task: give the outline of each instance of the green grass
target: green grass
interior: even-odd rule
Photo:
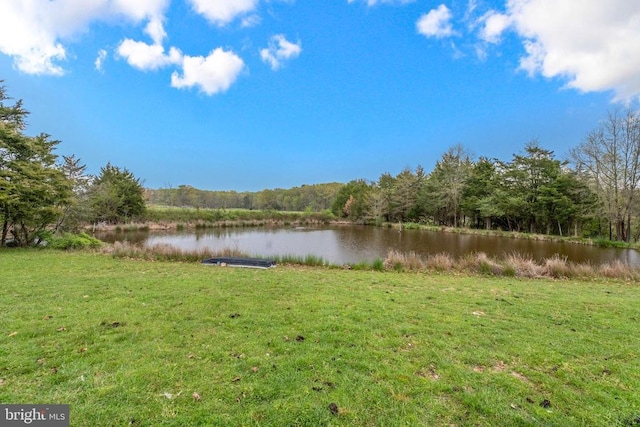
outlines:
[[[619,281],[536,280],[440,273],[403,273],[281,266],[267,270],[215,267],[192,263],[136,261],[82,252],[0,250],[2,297],[0,301],[0,401],[4,403],[70,403],[72,426],[162,425],[167,426],[541,426],[637,426],[640,420],[640,286]]]
[[[269,224],[308,224],[327,223],[336,218],[329,211],[317,212],[300,212],[265,210],[233,209],[217,209],[176,207],[149,205],[144,216],[141,220],[145,222],[165,222],[185,224],[192,224],[198,228],[226,226],[263,226]]]

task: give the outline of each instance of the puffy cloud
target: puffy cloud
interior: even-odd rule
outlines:
[[[568,86],[587,92],[613,90],[618,101],[640,97],[640,3],[636,1],[620,0],[581,0],[579,7],[570,2],[558,2],[554,0],[508,0],[507,12],[517,34],[522,38],[526,54],[521,58],[520,68],[531,74],[540,74],[546,77],[559,77],[568,79]]]
[[[480,32],[480,38],[486,42],[495,44],[501,42],[501,37],[504,32],[511,24],[511,18],[504,14],[499,13],[495,11],[490,11],[483,16],[480,20],[482,26]]]
[[[145,23],[144,32],[151,38],[151,43],[124,38],[116,49],[117,55],[125,59],[130,66],[143,71],[155,70],[172,65],[180,69],[171,75],[171,85],[177,88],[198,87],[205,93],[210,95],[227,90],[233,84],[244,67],[243,61],[233,53],[219,48],[214,50],[206,57],[183,55],[178,48],[172,47],[166,52],[163,42],[167,36],[164,26],[165,13],[170,0],[0,0],[0,52],[13,57],[15,66],[24,73],[37,74],[62,75],[64,70],[61,64],[67,57],[66,43],[88,29],[92,23],[101,22],[127,21],[136,24]],[[221,25],[245,14],[248,26],[259,22],[259,18],[248,14],[258,5],[258,0],[189,0],[197,11],[211,21]],[[101,71],[108,52],[101,48],[94,62],[96,70]]]
[[[167,35],[164,29],[162,21],[160,18],[154,18],[150,20],[145,28],[145,32],[149,35],[154,42],[154,44],[161,44],[164,39]]]
[[[87,30],[90,24],[96,21],[109,21],[119,17],[123,17],[136,23],[146,19],[159,21],[168,4],[168,0],[139,0],[135,1],[123,0],[1,0],[0,5],[0,52],[13,57],[15,66],[23,72],[31,74],[40,74],[61,75],[65,71],[59,63],[67,58],[67,52],[63,42]]]
[[[121,42],[117,49],[118,55],[126,59],[129,64],[133,67],[143,71],[154,70],[164,67],[171,64],[179,64],[182,60],[182,54],[176,47],[171,47],[168,54],[166,54],[162,42],[167,35],[161,17],[155,16],[150,19],[146,26],[144,31],[155,42],[151,45],[144,42],[125,39]]]
[[[213,24],[221,26],[228,24],[237,17],[251,13],[257,6],[260,0],[189,0],[196,12],[202,15]]]
[[[451,22],[452,15],[450,10],[443,3],[437,8],[432,10],[420,17],[416,24],[417,29],[419,33],[427,37],[442,38],[455,35]]]
[[[285,35],[279,34],[272,37],[269,43],[269,47],[261,50],[260,55],[263,61],[269,64],[274,71],[278,69],[282,66],[282,62],[299,56],[302,50],[300,42],[296,43],[292,43],[286,40]]]
[[[164,67],[171,64],[179,64],[182,60],[182,55],[180,51],[174,47],[170,48],[169,54],[166,54],[163,46],[159,44],[150,45],[146,43],[129,39],[125,39],[119,46],[117,50],[118,54],[127,60],[128,63],[133,67],[143,71],[154,70]]]
[[[137,22],[148,18],[152,18],[162,16],[167,8],[170,0],[96,0],[72,0],[82,5],[93,2],[102,3],[108,3],[112,4],[111,8],[120,14],[127,16]]]
[[[171,86],[177,88],[187,88],[196,87],[209,96],[217,93],[226,91],[235,81],[244,68],[244,61],[231,51],[226,51],[219,47],[211,52],[207,57],[197,56],[184,56],[182,61],[183,69],[183,74],[181,77],[178,72],[174,72],[171,77]]]

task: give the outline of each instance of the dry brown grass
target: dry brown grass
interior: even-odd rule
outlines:
[[[103,251],[118,258],[143,259],[141,260],[199,262],[206,258],[228,256],[239,256],[246,257],[247,255],[236,249],[231,248],[227,248],[214,252],[207,249],[203,249],[194,251],[185,251],[166,244],[158,244],[148,247],[139,245],[135,245],[128,242],[117,242],[112,245],[104,247]]]
[[[387,255],[384,261],[384,265],[385,269],[417,271],[423,270],[425,267],[424,259],[414,252],[404,253],[395,250],[391,250]]]
[[[561,257],[557,254],[552,257],[545,260],[544,263],[544,268],[546,271],[546,275],[555,278],[564,278],[573,277],[573,272],[571,266],[568,262],[566,257]]]
[[[533,258],[517,253],[512,253],[505,257],[503,263],[512,271],[512,275],[520,277],[533,278],[544,277],[544,268],[536,262]]]
[[[609,278],[613,278],[629,280],[640,280],[640,270],[636,269],[633,269],[628,266],[617,260],[600,266],[596,269],[600,276]]]
[[[486,275],[502,275],[504,271],[504,267],[497,261],[489,257],[484,252],[478,252],[467,255],[461,258],[458,262],[462,270]]]
[[[392,249],[383,261],[384,270],[415,271],[459,272],[473,274],[530,278],[554,278],[558,279],[579,278],[606,278],[633,281],[640,281],[640,268],[628,266],[619,261],[597,266],[587,263],[573,263],[557,255],[539,262],[529,257],[514,253],[498,258],[491,257],[482,252],[470,254],[457,259],[446,253],[439,253],[434,255],[422,256],[414,252],[402,253]],[[233,248],[226,248],[215,252],[205,249],[194,251],[186,251],[164,244],[148,247],[118,242],[111,245],[106,245],[100,250],[115,257],[159,261],[199,262],[206,258],[219,256],[238,257],[249,256]],[[301,257],[297,262],[301,264],[309,264]],[[287,260],[295,264],[297,260]],[[326,265],[323,261],[320,265]]]
[[[455,264],[455,260],[450,254],[446,253],[438,253],[438,254],[428,257],[424,263],[427,268],[432,269],[438,271],[450,271],[454,269]]]
[[[557,255],[539,262],[530,257],[515,253],[499,258],[490,257],[483,252],[470,254],[456,259],[449,254],[443,253],[422,257],[414,252],[406,254],[394,250],[389,252],[384,261],[384,266],[386,270],[407,271],[433,271],[444,272],[457,271],[466,273],[486,275],[531,278],[553,278],[557,279],[580,278],[607,278],[627,280],[640,280],[640,269],[626,265],[619,261],[599,266],[595,266],[589,263],[574,263]]]

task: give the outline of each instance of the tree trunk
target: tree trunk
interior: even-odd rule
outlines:
[[[6,239],[8,232],[8,221],[6,218],[3,223],[1,239],[0,240],[0,247],[5,247],[6,243]]]
[[[608,221],[609,225],[609,240],[613,240],[612,237],[613,237],[612,234],[612,224],[610,220]]]
[[[626,228],[624,219],[618,219],[616,223],[616,240],[622,241],[626,241],[626,235],[625,237]]]

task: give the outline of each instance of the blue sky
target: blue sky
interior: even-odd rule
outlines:
[[[57,154],[76,154],[93,174],[108,162],[129,169],[151,189],[185,184],[204,189],[250,191],[356,179],[377,180],[383,172],[395,173],[421,165],[428,171],[448,148],[459,143],[477,155],[508,160],[534,138],[562,158],[615,108],[637,107],[640,94],[640,3],[623,0],[491,0],[327,0],[1,0],[0,5],[0,76],[11,97],[22,99],[30,112],[28,134],[44,132],[61,141]]]

